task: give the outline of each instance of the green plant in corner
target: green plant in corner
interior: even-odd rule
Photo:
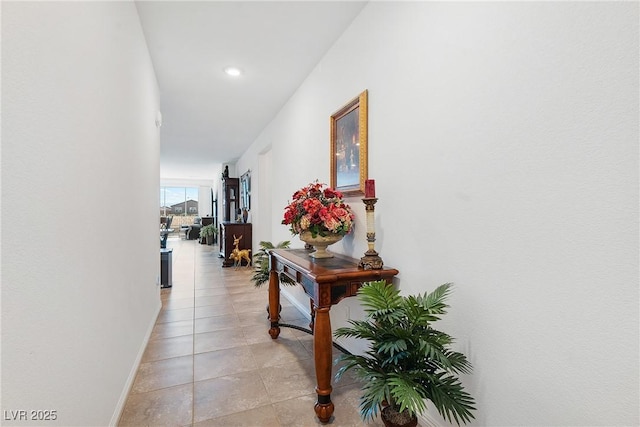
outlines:
[[[472,367],[464,354],[450,350],[453,338],[447,334],[432,328],[432,324],[445,314],[448,306],[445,302],[451,290],[450,282],[440,286],[432,292],[423,295],[402,297],[397,290],[382,281],[368,283],[359,289],[358,295],[367,315],[365,320],[349,320],[350,326],[337,329],[334,333],[336,337],[352,337],[368,340],[371,347],[362,355],[345,354],[338,359],[346,362],[336,375],[337,380],[350,369],[364,382],[360,408],[361,415],[364,420],[376,417],[379,409],[386,426],[391,417],[397,425],[415,425],[418,415],[426,410],[426,400],[432,401],[440,414],[450,422],[465,423],[472,420],[475,402],[471,395],[464,390],[458,375],[470,373]]]
[[[275,247],[272,242],[265,241],[260,241],[260,250],[253,255],[254,274],[251,279],[257,288],[269,280],[269,255],[268,250],[273,249],[285,249],[290,247],[290,241],[284,241],[279,243]],[[282,284],[293,285],[296,283],[286,275],[281,274],[279,279]]]
[[[207,243],[209,243],[212,237],[216,235],[218,231],[216,227],[212,224],[210,224],[205,226],[201,227],[200,232],[200,234],[199,234],[201,238],[205,238],[207,241]]]

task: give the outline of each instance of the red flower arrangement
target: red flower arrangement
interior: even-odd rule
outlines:
[[[293,201],[285,208],[284,217],[282,224],[289,225],[293,235],[306,231],[310,231],[314,239],[317,235],[324,236],[331,233],[342,235],[348,234],[352,229],[354,217],[350,207],[344,203],[342,193],[331,188],[317,181],[293,193]]]

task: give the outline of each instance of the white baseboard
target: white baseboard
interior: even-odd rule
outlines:
[[[310,320],[311,316],[309,312],[309,307],[308,305],[304,305],[294,297],[289,294],[285,289],[281,288],[281,292],[280,290],[281,295],[285,297],[290,303],[308,319]]]
[[[158,316],[162,307],[162,303],[160,300],[155,315],[152,319],[142,343],[135,361],[130,372],[111,419],[108,426],[117,426],[119,420],[122,414],[123,409],[136,377],[136,375],[140,366],[142,358],[150,338]]]

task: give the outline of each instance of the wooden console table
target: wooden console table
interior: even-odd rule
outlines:
[[[280,292],[279,275],[283,273],[302,286],[311,300],[311,327],[314,337],[313,346],[317,386],[316,385],[317,401],[314,408],[319,420],[324,424],[329,421],[334,411],[334,405],[331,401],[332,343],[332,332],[329,313],[332,304],[336,304],[344,298],[354,296],[364,282],[383,280],[390,282],[394,276],[398,274],[398,270],[390,268],[378,270],[365,270],[358,267],[358,260],[337,254],[333,258],[315,259],[309,257],[309,251],[302,249],[275,249],[270,251],[269,307],[270,325],[269,334],[275,340],[280,333],[279,316]]]

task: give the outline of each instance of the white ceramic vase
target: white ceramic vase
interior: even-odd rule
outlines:
[[[302,231],[299,236],[302,241],[306,243],[314,246],[315,251],[308,255],[313,258],[330,258],[335,256],[326,250],[328,246],[339,241],[343,238],[343,235],[331,233],[324,236],[316,235],[316,237],[312,237],[312,233],[309,231]]]

